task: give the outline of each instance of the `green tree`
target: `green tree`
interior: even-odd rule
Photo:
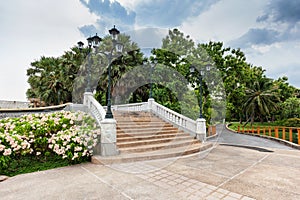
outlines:
[[[113,55],[118,55],[114,58],[112,58],[111,69],[111,75],[112,85],[111,90],[112,88],[111,95],[116,86],[121,77],[135,67],[143,64],[143,54],[138,46],[135,42],[131,41],[130,36],[121,33],[118,37],[120,42],[124,46],[122,54],[117,54],[112,51]],[[108,72],[107,68],[108,64],[108,57],[104,54],[100,52],[108,53],[112,48],[113,43],[111,37],[108,36],[103,39],[102,43],[97,51],[99,53],[94,56],[94,60],[93,67],[95,68],[99,68],[99,73],[95,77],[96,83],[98,82],[96,89],[97,93],[96,94],[96,99],[103,105],[107,105],[107,98]],[[129,82],[121,82],[125,85],[118,85],[119,88],[122,87],[125,89],[124,91],[120,90],[118,95],[122,95],[126,92],[126,88],[130,87]]]
[[[300,99],[296,97],[291,97],[289,98],[281,104],[281,115],[282,115],[284,119],[293,118],[300,118]]]
[[[264,121],[264,118],[268,120],[270,120],[271,116],[270,116],[272,112],[278,108],[277,103],[279,102],[278,93],[276,92],[277,88],[274,85],[272,80],[268,78],[260,78],[256,80],[255,79],[252,85],[250,87],[246,88],[246,97],[244,105],[243,103],[245,113],[247,118],[247,124],[251,119],[251,125],[257,117],[260,121]]]
[[[38,60],[31,63],[31,67],[27,70],[28,82],[30,86],[26,93],[27,98],[37,98],[46,103],[46,105],[54,105],[67,102],[72,102],[72,98],[73,82],[75,78],[80,65],[82,61],[82,57],[81,57],[78,49],[75,47],[69,51],[65,52],[63,56],[57,58],[51,57],[47,57],[43,56]]]

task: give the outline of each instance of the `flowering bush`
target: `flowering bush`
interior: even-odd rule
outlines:
[[[60,111],[60,112],[25,115],[19,118],[7,118],[0,120],[0,169],[7,168],[12,160],[20,159],[24,156],[31,155],[45,160],[50,156],[57,155],[61,157],[61,159],[66,159],[70,162],[77,163],[88,159],[92,154],[92,149],[97,143],[97,135],[99,135],[99,129],[96,125],[95,120],[82,112],[78,112]]]

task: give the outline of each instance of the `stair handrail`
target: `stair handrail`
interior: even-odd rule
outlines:
[[[122,111],[147,111],[148,109],[148,102],[142,102],[138,103],[124,104],[117,105],[113,105],[112,108],[113,110]]]
[[[149,103],[149,107],[152,113],[156,114],[156,115],[165,120],[169,122],[175,126],[182,130],[194,134],[192,135],[196,134],[197,124],[198,123],[194,120],[189,118],[170,109],[154,101],[153,101]]]
[[[97,121],[100,126],[101,124],[101,122],[105,117],[106,112],[100,103],[96,100],[91,92],[86,92],[84,95],[84,105],[88,107],[89,110],[92,115]]]

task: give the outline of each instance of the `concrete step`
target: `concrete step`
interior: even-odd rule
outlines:
[[[141,152],[154,151],[162,149],[165,149],[188,146],[192,144],[198,143],[198,141],[194,140],[185,140],[181,141],[176,140],[172,140],[169,142],[164,143],[146,144],[142,146],[134,147],[127,147],[119,148],[121,154],[122,153],[132,153]]]
[[[159,135],[170,134],[183,133],[183,131],[179,131],[174,129],[175,130],[161,130],[151,131],[133,130],[128,130],[125,132],[122,130],[117,130],[117,138],[120,138],[132,136],[133,137],[146,136],[151,137],[149,136]]]
[[[120,142],[127,142],[134,141],[145,140],[149,140],[157,138],[157,139],[164,138],[173,138],[177,136],[183,136],[181,135],[189,136],[189,134],[183,133],[173,133],[169,134],[159,134],[149,135],[137,136],[129,135],[131,136],[124,135],[124,137],[118,137],[117,139],[117,143]]]
[[[172,126],[162,127],[134,127],[132,128],[128,127],[126,128],[122,127],[118,127],[117,125],[117,131],[119,130],[125,132],[125,133],[130,132],[128,133],[135,132],[152,132],[165,131],[169,131],[167,130],[171,131],[174,130],[178,131],[178,129]]]
[[[213,143],[197,143],[191,145],[187,147],[180,147],[168,149],[163,149],[158,151],[146,152],[139,153],[123,154],[121,153],[120,155],[108,157],[96,156],[92,156],[92,160],[91,158],[92,163],[96,164],[109,165],[120,163],[124,163],[141,161],[150,160],[169,158],[176,157],[180,158],[182,156],[189,155],[203,151],[213,147]]]
[[[118,123],[117,126],[117,128],[127,129],[142,128],[148,128],[165,127],[173,127],[172,125],[167,123],[163,123],[159,122],[160,123],[126,123],[122,124]]]
[[[127,118],[122,117],[122,118],[115,117],[116,120],[120,123],[133,123],[131,122],[140,123],[147,123],[162,122],[161,120],[156,117],[148,118],[143,117],[139,118],[133,118],[125,117]]]
[[[131,141],[123,142],[117,142],[117,145],[121,151],[123,148],[132,147],[136,147],[138,148],[142,146],[156,144],[168,143],[172,142],[172,143],[176,141],[191,141],[191,137],[190,136],[182,135],[177,135],[177,136],[170,138],[157,138],[146,140]],[[163,144],[166,145],[168,144]]]

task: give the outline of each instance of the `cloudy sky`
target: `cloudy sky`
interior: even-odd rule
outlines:
[[[25,93],[28,87],[26,73],[26,69],[30,68],[30,63],[38,59],[42,56],[61,56],[64,51],[68,50],[80,40],[85,40],[86,37],[94,34],[103,35],[114,25],[122,32],[130,34],[133,40],[137,42],[141,48],[147,48],[158,47],[162,38],[168,29],[177,28],[193,38],[196,42],[223,41],[227,47],[240,48],[246,53],[247,61],[257,66],[261,66],[266,69],[266,74],[275,79],[282,76],[288,76],[290,84],[300,88],[300,0],[253,0],[249,1],[235,0],[109,0],[12,0],[1,2],[0,7],[0,95],[0,100],[26,100]]]

